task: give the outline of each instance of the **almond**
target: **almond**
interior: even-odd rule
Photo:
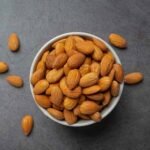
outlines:
[[[111,88],[111,95],[115,97],[118,96],[119,92],[120,86],[118,82],[114,80],[112,83]]]
[[[104,99],[104,95],[101,93],[96,93],[98,94],[88,95],[87,94],[87,98],[88,98],[95,101],[102,101]]]
[[[64,99],[64,103],[62,104],[64,104],[64,108],[68,110],[71,110],[77,105],[78,101],[77,99],[74,99],[67,97]]]
[[[47,110],[50,115],[51,115],[58,120],[63,120],[64,118],[64,116],[62,112],[53,108],[48,108]]]
[[[86,57],[85,62],[84,60],[84,64],[86,64],[91,65],[92,61],[90,57]]]
[[[51,54],[48,54],[46,58],[46,63],[45,61],[46,64],[46,66],[49,70],[50,69],[53,67],[53,63],[56,57],[55,55],[50,53]]]
[[[51,97],[50,98],[52,103],[58,106],[62,103],[63,99],[63,94],[60,88],[58,87],[60,86],[52,86],[51,91]]]
[[[68,75],[66,79],[66,82],[69,89],[74,89],[78,84],[80,80],[80,74],[78,70],[76,69],[72,69],[74,70],[69,71]]]
[[[49,53],[49,51],[45,51],[41,59],[41,61],[46,62],[46,59]]]
[[[30,115],[25,115],[22,119],[21,123],[21,127],[24,134],[24,135],[28,136],[31,132],[33,127],[33,117]]]
[[[70,70],[70,68],[67,63],[64,65],[63,71],[64,69],[64,74],[67,76]]]
[[[76,123],[77,121],[77,116],[75,116],[73,112],[65,109],[64,112],[65,121],[70,125]]]
[[[101,91],[103,92],[109,89],[111,85],[111,81],[112,82],[110,78],[111,77],[105,76],[101,78],[100,78],[99,82],[100,90]]]
[[[89,87],[83,89],[83,94],[88,95],[94,94],[100,91],[100,86],[96,85]]]
[[[78,36],[73,36],[73,37],[76,43],[77,42],[83,42],[84,40],[82,37]]]
[[[90,73],[89,73],[83,76],[80,80],[80,86],[83,87],[88,87],[93,85],[97,83],[98,79],[98,77],[96,73],[92,72]]]
[[[66,40],[65,45],[65,50],[68,56],[69,56],[71,51],[75,48],[75,42],[73,36],[69,36]]]
[[[18,50],[20,46],[20,43],[19,38],[17,34],[18,33],[12,33],[9,35],[8,42],[8,48],[12,51],[14,52]]]
[[[108,76],[110,77],[111,81],[113,81],[115,74],[115,69],[113,68],[110,72]]]
[[[127,43],[126,39],[122,36],[118,34],[112,33],[109,35],[109,40],[112,45],[119,48],[126,48],[127,47]]]
[[[90,41],[80,41],[82,42],[77,42],[76,45],[77,50],[82,53],[88,55],[92,53],[93,53],[94,49],[94,44]]]
[[[82,64],[80,68],[79,69],[81,76],[83,76],[90,72],[90,66],[87,64]]]
[[[68,54],[67,54],[69,57],[73,55],[78,53],[79,52],[75,50],[71,50],[71,52],[70,50]]]
[[[45,94],[47,95],[51,95],[51,86],[49,86],[46,91]]]
[[[54,104],[52,106],[53,108],[59,110],[60,111],[64,110],[63,102],[62,104],[58,106]]]
[[[20,76],[14,75],[9,75],[6,79],[9,84],[15,87],[19,88],[23,86],[23,80]]]
[[[62,78],[63,74],[63,68],[59,69],[58,70],[54,69],[50,71],[49,72],[46,76],[47,81],[50,83],[56,83],[57,82]]]
[[[38,104],[42,107],[44,108],[48,108],[51,107],[51,102],[48,96],[42,95],[35,95],[35,99],[37,103]]]
[[[8,71],[9,68],[7,63],[0,61],[0,73],[4,73]]]
[[[144,77],[142,73],[138,72],[132,72],[134,73],[130,73],[126,75],[125,74],[124,82],[127,84],[136,84],[142,81]]]
[[[40,80],[44,78],[44,73],[43,69],[38,69],[40,70],[36,70],[32,75],[31,80],[32,85],[34,85]]]
[[[39,61],[37,65],[36,70],[42,69],[44,72],[46,68],[45,67],[45,61],[44,63],[41,59],[41,61]]]
[[[64,66],[64,65],[67,61],[67,57],[68,58],[66,54],[65,53],[61,53],[57,56],[56,57],[53,63],[52,67],[56,69],[58,69]]]
[[[66,40],[66,38],[62,38],[64,39],[61,39],[52,44],[52,48],[55,48],[58,43],[62,43],[65,44]]]
[[[100,65],[101,71],[101,76],[105,76],[108,75],[111,70],[113,66],[114,60],[115,59],[110,56],[112,55],[106,54],[105,54],[101,61]]]
[[[79,87],[79,86],[74,89],[75,90],[70,90],[67,85],[66,83],[66,79],[64,78],[62,79],[61,79],[60,83],[60,87],[64,95],[71,98],[76,98],[80,97],[81,93],[81,87]]]
[[[104,93],[104,99],[102,104],[104,107],[108,105],[110,103],[111,99],[111,95],[110,91],[108,91]]]
[[[69,67],[72,69],[75,69],[80,67],[83,63],[85,59],[85,55],[81,54],[82,53],[79,53],[75,54],[70,57],[69,58],[67,62]]]
[[[124,72],[123,68],[121,64],[114,64],[115,74],[115,80],[116,80],[120,83],[123,81],[124,77]]]
[[[56,55],[60,55],[58,54],[63,53],[65,52],[65,47],[64,43],[60,42],[58,43],[57,43],[55,47]]]
[[[100,72],[100,64],[96,62],[92,62],[91,67],[90,65],[91,71],[91,72],[95,72],[99,78]]]
[[[93,40],[94,44],[100,48],[103,52],[107,52],[108,50],[108,49],[105,44],[101,41],[97,39],[93,38]]]
[[[99,47],[95,46],[94,47],[94,51],[92,57],[95,61],[101,61],[102,57],[103,57],[103,53],[101,49]]]
[[[80,111],[82,114],[89,115],[94,113],[98,111],[100,111],[101,107],[101,106],[92,101],[84,101],[80,106]]]
[[[98,122],[102,120],[102,116],[101,116],[100,112],[96,112],[89,117],[96,122]]]
[[[46,90],[49,86],[49,85],[48,81],[43,79],[43,80],[38,81],[35,85],[33,89],[34,94],[41,94],[46,91]]]

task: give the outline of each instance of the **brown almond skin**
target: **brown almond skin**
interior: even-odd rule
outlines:
[[[35,85],[33,89],[34,94],[41,94],[46,91],[46,90],[49,86],[49,84],[47,80],[43,79],[43,80],[38,81]]]
[[[69,36],[69,38],[68,36],[65,42],[65,50],[68,56],[70,56],[70,52],[75,48],[75,42],[73,36]]]
[[[97,112],[95,113],[91,115],[90,114],[90,118],[96,122],[100,122],[102,120],[102,116],[101,116],[100,112]]]
[[[92,61],[91,57],[86,57],[85,62],[84,60],[84,64],[86,64],[91,65]]]
[[[36,101],[40,106],[44,108],[48,108],[51,107],[51,102],[48,96],[42,95],[35,95],[35,99]]]
[[[60,87],[64,95],[71,98],[76,98],[80,97],[80,96],[82,92],[82,90],[80,86],[79,86],[72,90],[69,89],[66,83],[66,78],[62,78],[60,82]]]
[[[70,57],[69,58],[67,62],[68,66],[72,69],[76,69],[80,67],[83,63],[85,59],[85,55],[81,54],[82,53],[79,53],[75,54]]]
[[[70,70],[71,70],[67,63],[66,63],[63,68],[64,74],[67,76]]]
[[[112,45],[119,48],[126,48],[127,47],[127,43],[126,39],[122,36],[118,34],[114,33],[111,33],[109,36],[109,40]]]
[[[40,80],[44,78],[44,74],[45,74],[43,69],[38,69],[40,70],[36,70],[32,75],[31,80],[32,85],[34,85]]]
[[[83,76],[90,72],[90,65],[88,64],[82,64],[79,69],[81,76]]]
[[[92,101],[84,101],[80,106],[80,111],[81,113],[86,115],[90,115],[100,110],[101,108],[101,106]]]
[[[11,85],[17,88],[21,88],[23,85],[23,81],[22,77],[21,77],[17,75],[9,75],[8,77],[7,75],[6,81]]]
[[[95,93],[97,94],[87,95],[87,99],[88,98],[95,101],[102,101],[104,99],[104,95],[101,93]]]
[[[108,49],[105,44],[101,41],[94,38],[93,39],[94,44],[100,48],[103,52],[107,52],[108,50]]]
[[[58,69],[64,66],[67,61],[68,57],[65,53],[61,53],[57,56],[56,57],[53,63],[52,67],[56,69]]]
[[[80,81],[80,86],[83,87],[88,87],[93,85],[97,83],[98,81],[98,77],[96,73],[95,72],[91,72],[89,73],[88,73],[81,78]]]
[[[86,95],[89,95],[94,94],[100,91],[100,89],[101,89],[99,85],[94,85],[83,89],[82,93]]]
[[[58,87],[60,86],[53,86],[51,89],[51,97],[50,98],[52,103],[58,106],[62,103],[63,99],[63,94],[60,88]]]
[[[5,62],[0,61],[0,73],[4,73],[8,71],[9,67],[7,63]]]
[[[59,69],[55,69],[51,70],[47,73],[46,78],[49,83],[56,83],[62,78],[63,74],[63,68]]]
[[[56,55],[59,55],[60,53],[64,53],[65,51],[64,43],[60,42],[58,43],[57,43],[55,48],[56,52]]]
[[[22,118],[21,123],[21,127],[23,132],[25,136],[27,136],[31,133],[33,126],[33,117],[30,115],[26,115]]]
[[[111,88],[111,95],[115,97],[119,95],[119,92],[120,86],[118,82],[114,80],[112,83]]]
[[[95,46],[94,47],[94,51],[92,57],[95,61],[101,61],[102,57],[103,57],[103,53],[101,49],[99,47]]]
[[[105,76],[99,79],[100,92],[101,91],[103,92],[109,89],[111,85],[111,81],[112,82],[109,76]]]
[[[111,93],[112,92],[108,91],[104,93],[104,98],[103,103],[102,104],[104,108],[106,106],[110,103],[111,99]]]
[[[95,72],[99,78],[100,72],[100,64],[96,62],[92,62],[91,67],[90,65],[91,71],[91,72]]]
[[[37,65],[36,70],[42,69],[43,71],[44,73],[46,69],[45,65],[45,62],[42,60],[40,60]]]
[[[114,60],[109,54],[108,54],[104,55],[104,56],[101,61],[100,65],[101,71],[101,76],[105,76],[108,75],[111,70],[113,66]]]
[[[124,72],[123,68],[121,64],[114,64],[113,67],[115,70],[115,80],[119,82],[119,83],[123,83],[122,82],[124,78]]]
[[[144,79],[144,75],[140,72],[135,72],[127,74],[126,74],[124,78],[124,82],[127,84],[131,84],[130,85],[139,83],[140,82]]]
[[[19,50],[20,45],[20,41],[18,36],[17,33],[11,33],[8,38],[8,48],[13,52],[15,52]]]
[[[64,118],[64,116],[62,112],[53,108],[48,108],[47,110],[50,115],[51,115],[58,120],[63,120]]]
[[[77,118],[76,114],[75,116],[73,112],[68,110],[64,109],[64,114],[65,120],[69,125],[73,124],[77,122]]]
[[[90,41],[83,41],[81,42],[77,42],[76,45],[77,50],[82,53],[86,55],[92,54],[94,50],[94,44]]]
[[[67,96],[64,100],[63,104],[65,109],[70,110],[71,110],[77,105],[78,101],[78,99],[73,99],[68,97]]]
[[[52,69],[53,67],[53,62],[54,62],[56,57],[55,54],[53,54],[49,53],[46,58],[46,61],[45,61],[47,69]]]
[[[72,90],[73,89],[77,86],[78,86],[80,79],[80,74],[79,70],[75,69],[71,70],[70,70],[66,79],[66,81],[68,88]]]

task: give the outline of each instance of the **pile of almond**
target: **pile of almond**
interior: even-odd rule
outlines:
[[[72,124],[76,123],[79,119],[83,119],[87,120],[91,119],[97,122],[101,120],[101,112],[111,101],[112,97],[117,97],[119,93],[120,85],[124,78],[124,72],[121,64],[116,63],[115,59],[113,55],[109,50],[104,43],[96,39],[87,39],[83,37],[77,36],[70,36],[56,42],[52,45],[50,49],[45,52],[38,63],[34,72],[31,79],[32,84],[36,102],[42,107],[46,109],[50,115],[59,120],[65,120],[68,124]]]

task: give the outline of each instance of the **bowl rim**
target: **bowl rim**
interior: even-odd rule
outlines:
[[[95,123],[97,123],[92,120],[81,120],[74,124],[70,125],[65,122],[67,121],[61,121],[56,119],[52,116],[43,108],[38,104],[37,103],[35,99],[33,91],[33,87],[30,81],[31,81],[31,77],[35,69],[35,67],[37,63],[41,57],[44,52],[45,52],[47,47],[51,45],[58,40],[72,35],[76,35],[85,37],[94,38],[99,40],[103,42],[113,54],[117,63],[121,64],[120,58],[119,57],[113,48],[105,41],[101,38],[97,36],[90,33],[82,32],[69,32],[67,33],[61,34],[57,36],[56,36],[45,43],[40,49],[35,56],[33,60],[31,65],[29,77],[29,81],[31,93],[35,103],[37,106],[43,113],[45,115],[52,120],[62,125],[68,126],[71,127],[81,127],[91,125]],[[119,101],[122,93],[123,91],[124,83],[123,81],[120,85],[120,89],[119,94],[118,96],[113,98],[108,106],[101,112],[102,116],[102,120],[103,119],[111,113],[114,108],[115,108]]]

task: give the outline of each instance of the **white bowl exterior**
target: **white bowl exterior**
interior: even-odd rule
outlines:
[[[58,36],[57,36],[50,40],[45,44],[41,48],[36,55],[33,61],[30,69],[30,73],[29,80],[31,92],[34,100],[39,109],[48,117],[54,121],[58,123],[66,126],[77,127],[87,126],[96,123],[92,120],[81,120],[76,123],[72,125],[67,124],[66,121],[61,121],[56,119],[49,114],[45,109],[38,105],[35,99],[33,91],[33,87],[30,81],[31,81],[31,77],[34,71],[36,65],[39,60],[44,52],[45,52],[47,47],[51,45],[53,43],[60,39],[64,38],[71,35],[77,35],[90,38],[95,38],[103,42],[113,54],[115,58],[117,63],[121,64],[120,60],[114,49],[107,43],[102,39],[94,35],[89,33],[79,32],[70,32],[68,33],[62,34]],[[123,90],[124,84],[125,83],[121,83],[120,88],[119,94],[118,96],[113,98],[110,103],[101,113],[102,115],[102,119],[106,117],[115,107],[119,101]]]

